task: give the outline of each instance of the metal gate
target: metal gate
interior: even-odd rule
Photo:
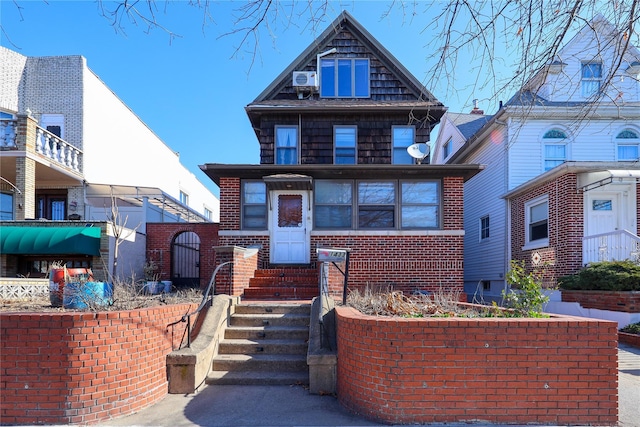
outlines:
[[[200,238],[195,232],[182,232],[175,237],[172,243],[171,250],[171,257],[172,261],[171,268],[171,279],[174,286],[181,287],[200,287]]]

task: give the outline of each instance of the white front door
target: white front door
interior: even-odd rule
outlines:
[[[310,262],[310,215],[309,196],[307,191],[271,191],[270,196],[271,207],[270,230],[270,262],[280,264],[305,264]]]
[[[621,228],[620,207],[620,193],[614,192],[599,192],[592,190],[594,192],[587,192],[586,205],[586,236],[590,236],[615,231]]]

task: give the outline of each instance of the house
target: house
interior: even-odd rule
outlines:
[[[348,281],[350,287],[386,286],[408,293],[439,290],[462,292],[463,225],[462,221],[463,183],[482,170],[480,165],[429,165],[423,150],[432,129],[447,109],[358,22],[348,12],[343,12],[245,109],[259,143],[260,164],[205,164],[200,167],[220,188],[220,209],[219,242],[221,246],[259,247],[259,269],[276,271],[280,276],[288,276],[293,268],[316,268],[317,248],[341,248],[350,250]],[[283,289],[265,294],[266,297],[283,296]]]
[[[145,258],[146,223],[213,222],[219,219],[219,200],[180,163],[179,156],[161,140],[88,68],[85,58],[78,56],[27,57],[0,46],[0,221],[1,277],[43,277],[52,262],[63,261],[70,267],[91,267],[99,280],[106,280],[113,267],[116,238],[121,241],[117,275],[141,277]],[[93,226],[97,231],[89,233],[86,229]]]
[[[627,40],[599,15],[580,30],[558,53],[556,57],[493,115],[485,115],[478,108],[466,115],[446,112],[433,149],[432,164],[450,164],[483,163],[487,169],[465,183],[465,243],[464,270],[466,292],[486,300],[498,298],[505,287],[505,277],[511,259],[525,261],[529,268],[542,268],[546,285],[556,285],[558,277],[576,272],[587,263],[602,260],[638,259],[638,220],[640,213],[638,191],[640,143],[640,52],[633,45],[622,55],[617,53]]]

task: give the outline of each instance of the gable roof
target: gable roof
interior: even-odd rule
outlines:
[[[347,11],[343,11],[320,36],[316,39],[287,67],[281,73],[256,99],[245,108],[251,119],[251,112],[296,109],[330,109],[334,111],[344,109],[377,110],[407,110],[416,109],[432,112],[431,116],[439,120],[445,110],[444,105],[430,92],[381,44],[358,22]],[[354,37],[367,49],[369,54],[373,56],[398,79],[412,98],[399,101],[386,99],[378,100],[369,98],[347,99],[284,99],[276,97],[287,87],[292,85],[292,72],[298,70],[308,70],[316,67],[317,55],[328,50],[332,47],[336,47],[338,56],[341,51],[341,46],[333,44],[334,40],[342,33],[347,31]]]
[[[447,116],[452,124],[456,127],[465,140],[469,139],[473,135],[487,123],[491,119],[492,115],[485,115],[462,113],[447,113]]]

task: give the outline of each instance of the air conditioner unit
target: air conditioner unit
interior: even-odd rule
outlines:
[[[293,87],[308,87],[317,88],[318,84],[317,73],[314,71],[293,71]]]

